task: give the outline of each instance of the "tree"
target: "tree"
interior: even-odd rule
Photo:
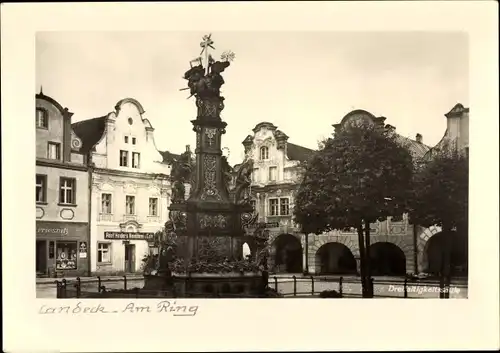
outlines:
[[[451,273],[451,251],[454,239],[453,234],[458,233],[467,234],[468,224],[468,205],[469,167],[468,155],[460,151],[452,144],[442,149],[415,174],[414,187],[415,192],[412,207],[411,218],[413,223],[426,227],[438,226],[442,228],[445,244],[442,255],[443,261],[442,276],[449,281]]]
[[[301,225],[304,232],[319,234],[326,231],[355,228],[358,233],[361,267],[361,280],[365,296],[370,296],[368,279],[370,278],[369,257],[370,224],[378,220],[384,220],[389,216],[398,216],[406,212],[411,191],[413,171],[412,157],[408,150],[398,139],[393,130],[372,124],[349,124],[338,131],[333,138],[329,138],[324,141],[323,146],[307,163],[303,180],[297,194],[294,210],[295,221]]]

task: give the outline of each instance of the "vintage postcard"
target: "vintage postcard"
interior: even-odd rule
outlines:
[[[243,3],[88,4],[8,5],[2,10],[2,109],[4,214],[4,286],[8,294],[9,335],[3,350],[120,351],[198,351],[271,349],[282,350],[493,348],[498,344],[498,318],[485,316],[498,308],[498,227],[487,226],[498,222],[497,162],[498,92],[495,20],[487,3],[455,2]],[[418,339],[420,330],[440,333],[440,340]],[[23,186],[35,184],[35,197]]]

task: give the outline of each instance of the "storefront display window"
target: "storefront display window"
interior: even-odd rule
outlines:
[[[77,242],[60,242],[58,241],[56,245],[56,251],[57,255],[56,264],[56,269],[61,270],[72,270],[77,268]]]

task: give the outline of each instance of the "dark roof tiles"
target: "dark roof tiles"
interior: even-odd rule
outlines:
[[[298,145],[288,142],[287,145],[287,156],[289,160],[304,161],[305,161],[311,157],[311,156],[315,151],[311,149]]]
[[[75,133],[82,141],[81,153],[87,154],[92,151],[94,147],[101,139],[103,135],[106,128],[106,116],[91,119],[78,122],[72,124],[72,127]]]

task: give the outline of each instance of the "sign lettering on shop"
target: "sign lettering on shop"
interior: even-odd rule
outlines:
[[[265,224],[265,228],[276,228],[280,227],[280,226],[279,222],[266,222]],[[256,228],[257,226],[257,224],[253,224],[253,225],[248,228]]]
[[[38,227],[37,230],[37,234],[58,234],[67,235],[68,233],[68,228],[48,228]]]
[[[107,239],[128,240],[153,240],[154,238],[154,233],[145,233],[123,232],[105,232],[104,234],[104,238]]]

